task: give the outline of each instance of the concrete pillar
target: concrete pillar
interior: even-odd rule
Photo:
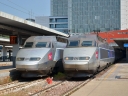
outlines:
[[[9,52],[9,60],[12,61],[12,59],[11,56],[12,58],[11,53],[12,51],[11,50],[7,51]]]
[[[16,56],[19,50],[19,44],[15,44],[14,46],[13,44],[12,54],[13,66],[15,69],[16,65]]]
[[[16,65],[16,56],[19,50],[21,39],[19,34],[17,34],[17,43],[15,44],[13,44],[12,55],[13,66],[15,69]]]
[[[5,45],[3,45],[2,52],[1,52],[3,60],[4,61],[6,61],[7,53],[7,48],[5,48]]]

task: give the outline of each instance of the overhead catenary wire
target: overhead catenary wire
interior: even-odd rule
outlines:
[[[0,2],[2,4],[12,8],[24,13],[28,14],[28,13],[18,9],[8,5],[4,3]]]
[[[32,11],[33,10],[29,10],[13,2],[9,0],[6,0],[13,4],[29,12],[30,18],[34,17],[33,13],[34,14]]]
[[[6,0],[13,4],[25,10],[29,11],[31,11],[27,9],[13,2],[9,0]]]
[[[21,9],[16,8],[2,2],[0,2],[0,4],[2,4],[8,7],[9,7],[16,10],[29,15],[30,16],[31,15],[32,18],[32,11],[31,12],[28,9],[26,9],[18,5],[18,4],[16,4],[9,0],[6,0],[22,8],[22,9],[27,10],[27,12],[26,11],[20,10]],[[31,14],[30,14],[31,13]]]

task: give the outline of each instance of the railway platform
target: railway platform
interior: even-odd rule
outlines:
[[[113,65],[105,74],[100,77],[96,78],[92,80],[81,88],[79,89],[75,92],[70,95],[71,96],[128,96],[128,63],[127,63],[128,61],[127,61],[124,59],[122,60],[118,63]]]
[[[18,74],[18,73],[15,68],[13,68],[12,62],[0,62],[0,80],[1,80],[7,77],[11,77],[11,78]]]

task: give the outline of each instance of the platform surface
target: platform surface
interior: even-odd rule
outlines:
[[[13,71],[17,70],[13,67],[12,62],[0,62],[0,78],[4,77],[9,76],[13,73],[15,72]]]
[[[98,78],[96,78],[92,80],[81,88],[75,92],[70,95],[71,96],[128,96],[128,62],[127,64],[128,60],[127,62],[124,58],[123,60],[116,64],[111,67],[112,68],[108,70],[105,74]]]

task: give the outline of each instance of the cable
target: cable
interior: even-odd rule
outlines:
[[[32,18],[32,16],[35,17],[34,15],[33,14],[37,15],[38,14],[33,13],[32,15],[32,11],[29,10],[13,2],[9,0],[6,0],[15,5],[16,5],[21,8],[30,12],[29,15],[31,15]]]
[[[2,4],[12,8],[24,13],[28,14],[28,13],[18,9],[8,5],[1,2],[0,3]]]
[[[9,0],[6,1],[8,1],[15,5],[16,5],[21,8],[25,9],[25,10],[30,11],[30,10],[24,8],[21,6],[20,6],[17,4]]]
[[[31,16],[35,17],[33,15],[28,12],[23,11],[13,7],[4,3],[0,2],[2,4],[12,8],[19,11],[29,15],[30,16],[31,15],[30,19],[31,18],[33,17]],[[30,11],[26,9],[12,2],[8,0],[10,2],[28,11]]]

